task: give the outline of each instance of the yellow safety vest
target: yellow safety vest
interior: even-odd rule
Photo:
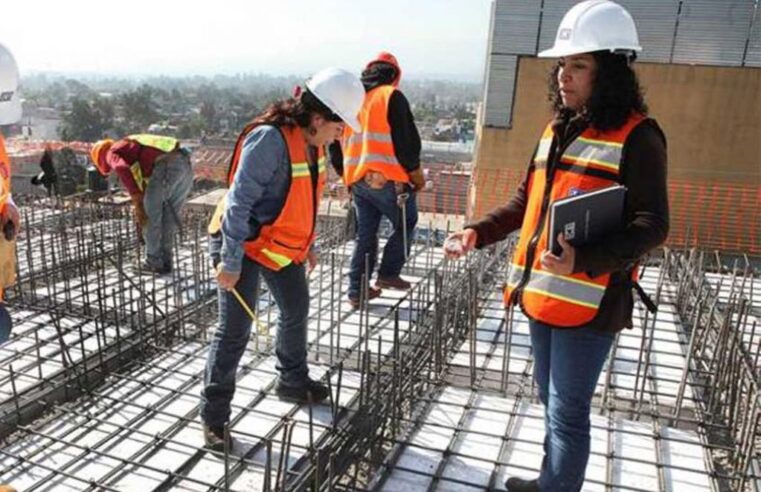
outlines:
[[[135,141],[143,146],[151,147],[166,153],[176,150],[179,146],[179,140],[172,137],[148,134],[135,134],[126,137],[127,140]],[[130,170],[137,185],[141,192],[143,192],[148,183],[149,179],[144,177],[138,160],[130,165]]]

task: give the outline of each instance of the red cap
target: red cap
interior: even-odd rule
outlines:
[[[386,63],[391,65],[395,68],[397,73],[396,77],[393,82],[394,87],[398,85],[401,78],[402,71],[395,56],[388,52],[382,51],[371,61],[366,65],[365,69],[369,68],[373,65],[377,63]]]

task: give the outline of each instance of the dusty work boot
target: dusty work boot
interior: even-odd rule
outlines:
[[[381,288],[386,288],[400,290],[407,290],[411,288],[411,283],[403,279],[399,276],[394,277],[378,277],[376,283],[376,287]]]
[[[320,382],[308,378],[301,384],[297,386],[286,385],[279,382],[276,388],[276,393],[281,400],[299,403],[310,403],[317,404],[328,398],[330,394],[327,386]]]
[[[141,265],[141,269],[144,274],[165,275],[170,274],[172,270],[170,265],[169,267],[165,266],[166,265],[158,266],[152,265],[144,261]]]
[[[506,486],[507,492],[540,492],[537,479],[527,480],[515,477],[510,477],[506,482]]]
[[[203,432],[205,445],[204,447],[213,451],[224,452],[225,445],[224,434],[224,428],[205,425],[204,423],[203,428]],[[232,451],[233,443],[232,438],[229,438],[228,447]],[[1,488],[0,492],[2,492]]]
[[[377,298],[381,296],[382,290],[376,287],[368,287],[368,301]],[[347,298],[353,309],[359,309],[360,305],[360,297],[351,297],[351,296]]]

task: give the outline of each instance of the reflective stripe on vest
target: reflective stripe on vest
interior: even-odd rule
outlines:
[[[618,173],[623,145],[617,142],[608,142],[579,137],[567,148],[562,158],[571,161],[578,165],[584,165],[599,166]]]
[[[605,291],[605,287],[592,282],[588,282],[572,277],[552,274],[535,268],[532,271],[528,282],[523,290],[541,294],[585,307],[596,308],[602,299]],[[524,272],[524,268],[514,264],[507,285],[512,288],[519,283]]]
[[[273,262],[280,267],[277,269],[283,268],[289,265],[292,261],[292,259],[284,255],[279,254],[272,251],[266,248],[262,248],[261,253],[263,254]]]
[[[397,160],[391,134],[391,128],[388,122],[388,103],[395,89],[392,85],[383,85],[373,89],[368,92],[358,117],[362,128],[362,132],[354,132],[347,124],[345,128],[343,141],[344,171],[343,176],[345,184],[350,185],[360,180],[370,171],[381,173],[389,180],[399,182],[409,182],[409,177],[405,169]]]
[[[556,275],[543,270],[540,259],[542,253],[548,246],[549,214],[542,207],[547,192],[549,203],[568,196],[606,187],[620,182],[620,164],[624,142],[630,133],[645,117],[634,114],[620,129],[604,132],[588,128],[567,146],[560,158],[556,157],[550,192],[545,191],[547,183],[547,164],[553,141],[552,125],[547,125],[537,147],[528,179],[526,210],[505,291],[505,302],[509,302],[514,292],[520,294],[519,298],[522,309],[529,318],[557,327],[573,327],[585,325],[596,316],[610,279],[610,274],[603,274],[593,278],[583,273]],[[534,247],[531,265],[526,265],[531,247]]]
[[[244,249],[247,256],[251,259],[272,270],[277,271],[293,263],[302,263],[306,258],[314,238],[315,221],[320,199],[327,178],[325,153],[323,148],[318,148],[317,163],[318,177],[316,187],[313,183],[312,176],[307,158],[306,143],[301,129],[290,127],[279,128],[287,147],[291,169],[291,180],[283,207],[278,216],[272,223],[262,225],[257,238],[244,242]],[[237,141],[228,172],[228,185],[232,184],[239,164],[242,147],[246,137],[258,125],[248,125],[243,131]],[[219,232],[226,207],[226,195],[220,201],[209,225],[209,233],[214,234]]]

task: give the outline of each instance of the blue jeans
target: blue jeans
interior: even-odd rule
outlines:
[[[309,293],[304,264],[292,264],[278,271],[273,271],[244,256],[241,274],[236,288],[247,304],[254,310],[257,303],[257,286],[259,275],[263,277],[280,311],[275,348],[278,362],[276,366],[280,374],[280,384],[291,386],[303,384],[308,379],[307,354],[307,324],[309,308]],[[218,289],[219,323],[211,342],[206,365],[202,395],[201,416],[206,425],[220,427],[230,419],[230,405],[235,389],[235,375],[241,358],[248,343],[253,321],[231,292]],[[210,239],[210,253],[214,264],[219,263],[220,237]]]
[[[558,492],[581,491],[590,450],[590,423],[591,403],[600,373],[615,338],[615,334],[598,332],[586,327],[575,329],[556,329],[532,320],[529,324],[534,358],[534,377],[538,387],[539,397],[545,408],[545,422],[544,457],[539,479],[539,490]]]
[[[10,316],[6,308],[4,302],[0,301],[0,343],[7,341],[10,337],[12,326],[12,321]]]
[[[187,155],[179,151],[170,153],[162,160],[156,163],[144,194],[143,203],[149,221],[142,231],[146,246],[146,262],[151,266],[159,268],[172,268],[172,242],[182,208],[192,187],[193,177],[190,161]]]
[[[399,276],[405,262],[404,235],[401,210],[397,203],[397,196],[394,183],[390,181],[382,189],[376,190],[369,187],[365,182],[360,180],[351,189],[357,224],[356,240],[350,267],[348,297],[358,298],[360,294],[362,276],[365,271],[365,256],[369,256],[369,276],[371,277],[376,265],[378,252],[378,231],[382,217],[386,216],[394,227],[393,232],[386,243],[377,277],[393,278]],[[416,195],[406,186],[409,196],[406,202],[407,255],[409,253],[418,217]]]

